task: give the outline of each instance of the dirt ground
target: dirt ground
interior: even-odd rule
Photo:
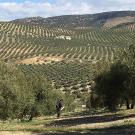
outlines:
[[[46,57],[40,56],[36,56],[36,57],[24,59],[25,60],[19,60],[15,62],[18,64],[47,64],[53,62],[59,62],[63,60],[63,58],[59,56],[54,56]]]
[[[121,126],[120,125],[124,123],[133,122],[134,124],[135,120],[135,114],[131,114],[126,116],[114,115],[110,115],[84,116],[78,116],[76,117],[74,116],[70,118],[62,118],[53,120],[52,122],[48,124],[44,124],[41,128],[53,128],[51,127],[63,129],[69,129],[67,130],[53,131],[41,132],[43,133],[34,132],[12,131],[2,131],[1,130],[0,135],[135,135],[135,125]],[[115,125],[117,127],[109,128]]]

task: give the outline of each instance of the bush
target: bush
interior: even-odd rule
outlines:
[[[47,115],[54,114],[55,112],[55,106],[56,100],[59,96],[61,93],[57,91],[53,90],[53,88],[49,85],[50,83],[44,78],[40,76],[35,74],[24,73],[19,69],[13,65],[10,65],[3,62],[0,62],[0,101],[1,99],[0,106],[0,118],[1,120],[14,119],[19,118],[17,119],[25,120],[26,118],[30,121],[33,117],[41,115]]]
[[[13,65],[5,64],[4,62],[0,62],[0,93],[1,105],[0,109],[1,119],[5,120],[9,118],[13,118],[12,119],[19,117],[19,116],[25,107],[27,105],[31,105],[33,101],[33,97],[32,94],[29,89],[26,82],[24,74],[20,71]]]
[[[66,92],[64,96],[63,95],[65,109],[65,112],[70,112],[75,110],[76,106],[76,104],[74,102],[74,96],[67,92]]]
[[[42,77],[40,74],[36,74],[32,72],[30,74],[29,70],[24,72],[15,66],[13,65],[7,64],[3,62],[0,62],[0,113],[0,118],[1,120],[14,119],[26,120],[31,121],[34,117],[44,115],[48,115],[55,114],[56,112],[56,107],[55,109],[56,102],[58,98],[62,98],[64,101],[65,111],[73,111],[75,108],[74,101],[74,97],[73,97],[69,94],[66,93],[65,95],[63,94],[59,91],[53,89],[50,82],[48,82],[46,78]],[[29,68],[31,67],[29,64]]]

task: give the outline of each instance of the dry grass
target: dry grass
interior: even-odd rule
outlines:
[[[41,133],[43,133],[43,135],[49,134],[51,135],[55,135],[52,133],[55,133],[59,135],[59,133],[64,133],[62,134],[67,135],[70,131],[70,133],[73,132],[77,134],[82,133],[91,133],[91,132],[97,135],[96,133],[104,132],[104,134],[102,135],[107,135],[108,133],[108,132],[112,132],[112,133],[117,131],[118,133],[123,131],[126,130],[126,132],[122,134],[124,135],[128,135],[130,133],[135,132],[135,122],[135,110],[132,110],[128,111],[120,111],[116,113],[102,113],[91,115],[91,114],[83,116],[75,115],[77,116],[70,115],[72,114],[67,115],[67,114],[62,116],[60,119],[56,119],[56,116],[46,117],[42,117],[34,119],[32,122],[23,122],[23,123],[16,121],[12,122],[0,123],[0,135],[38,135]],[[120,130],[116,130],[119,129],[120,127]],[[109,134],[112,135],[112,134],[109,133]]]
[[[30,132],[26,132],[18,131],[16,132],[12,131],[8,132],[10,131],[2,131],[1,133],[0,131],[0,135],[32,135],[32,133]],[[33,133],[33,135],[34,135],[34,134]]]

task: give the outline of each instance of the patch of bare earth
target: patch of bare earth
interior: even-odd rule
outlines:
[[[11,132],[6,131],[2,131],[1,130],[0,135],[35,135],[29,132],[27,132],[17,131],[18,132],[12,131],[14,132],[10,131]]]
[[[135,22],[135,17],[128,16],[126,17],[119,17],[112,19],[107,20],[107,21],[104,25],[103,27],[109,27],[110,28],[116,26],[120,24],[131,22]]]
[[[20,64],[47,64],[53,62],[58,62],[63,61],[63,58],[59,56],[60,57],[56,56],[45,57],[41,56],[37,56],[32,58],[27,58],[23,60],[20,60],[15,63]]]
[[[35,131],[39,129],[39,131],[41,130],[41,132],[25,132],[25,127],[23,131],[23,127],[18,128],[17,131],[9,131],[11,132],[6,131],[2,131],[1,130],[0,135],[83,135],[81,134],[86,135],[135,135],[135,127],[133,126],[125,127],[121,125],[126,125],[130,122],[134,122],[135,120],[135,116],[134,111],[133,113],[123,116],[119,114],[119,115],[113,114],[97,115],[79,116],[72,116],[67,117],[63,116],[59,119],[55,119],[55,117],[48,117],[45,121],[49,120],[51,122],[47,123],[41,123],[38,125],[33,125],[29,126],[29,129],[31,129],[31,131]],[[109,128],[111,127],[122,127],[120,128]],[[44,118],[39,119],[39,121],[40,121],[44,120]],[[21,130],[19,133],[19,129]]]

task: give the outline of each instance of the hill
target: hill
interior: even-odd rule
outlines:
[[[94,77],[102,71],[105,70],[107,71],[109,66],[114,62],[117,50],[126,50],[129,44],[134,43],[135,35],[135,11],[116,11],[114,12],[109,12],[90,15],[71,15],[52,17],[48,18],[36,17],[20,19],[9,22],[0,22],[0,59],[8,63],[15,65],[27,78],[22,80],[29,82],[30,86],[28,89],[23,88],[29,91],[32,87],[32,92],[35,91],[34,95],[35,101],[39,101],[39,108],[49,109],[40,106],[43,99],[51,99],[43,95],[48,92],[44,85],[44,80],[52,87],[48,90],[54,90],[57,94],[60,90],[60,94],[63,95],[66,100],[65,109],[67,105],[71,110],[76,112],[63,115],[60,120],[55,120],[55,116],[35,118],[31,123],[25,122],[20,123],[16,118],[14,122],[0,122],[1,127],[0,130],[5,134],[7,134],[3,131],[30,131],[35,134],[38,132],[38,134],[46,132],[49,134],[77,134],[81,132],[85,134],[97,134],[101,133],[105,135],[112,134],[122,134],[126,135],[130,134],[134,134],[135,126],[134,110],[124,112],[123,110],[117,114],[116,112],[112,113],[104,112],[106,110],[97,110],[100,112],[97,112],[91,108],[90,113],[86,112],[83,112],[83,110],[87,111],[88,103],[91,104],[88,100],[92,94],[93,81]],[[11,76],[11,80],[12,80],[12,76],[3,74],[1,80],[7,77],[7,78]],[[32,101],[33,106],[38,102],[33,102],[33,98],[26,92]],[[19,84],[23,85],[23,81],[15,77],[14,78],[19,80]],[[30,112],[33,113],[33,108],[32,106]],[[15,89],[20,85],[14,85]],[[23,92],[21,88],[18,93]],[[82,116],[88,113],[88,116]],[[9,85],[13,85],[12,81]],[[43,84],[43,88],[39,87]],[[94,95],[95,100],[97,95]],[[2,66],[1,69],[5,69]],[[7,82],[6,78],[5,82]],[[27,112],[27,105],[26,110]]]
[[[127,26],[111,29],[98,28],[94,29],[78,29],[56,28],[50,28],[43,26],[38,26],[27,24],[21,24],[9,22],[4,22],[0,23],[0,48],[1,53],[0,58],[7,61],[16,60],[20,63],[18,60],[26,60],[21,63],[33,64],[46,63],[53,61],[64,61],[62,60],[70,61],[79,60],[80,62],[83,61],[87,61],[96,62],[100,60],[113,61],[114,57],[114,53],[117,48],[122,48],[126,47],[128,42],[133,38],[134,28],[132,25],[128,27]],[[45,59],[43,58],[46,57]]]
[[[76,93],[79,98],[80,93],[90,92],[90,87],[91,81],[93,77],[93,70],[95,68],[90,65],[95,64],[99,61],[113,62],[115,57],[115,53],[119,48],[126,49],[127,45],[131,40],[134,36],[135,28],[133,23],[126,24],[121,26],[110,29],[102,28],[85,29],[77,28],[79,29],[69,28],[61,28],[53,27],[37,26],[30,24],[24,24],[9,22],[0,22],[0,58],[6,62],[14,63],[20,66],[21,70],[27,74],[34,73],[39,76],[42,74],[46,78],[50,80],[52,84],[56,89],[60,89],[64,91],[69,91],[72,93]]]
[[[53,27],[66,27],[70,28],[83,27],[111,27],[124,23],[131,22],[135,22],[135,11],[114,11],[112,12],[107,12],[94,14],[76,15],[67,15],[52,17],[46,18],[38,17],[26,18],[14,20],[11,22],[26,24],[33,24],[42,26]]]
[[[17,64],[20,69],[27,74],[33,74],[33,73],[37,76],[41,75],[48,79],[55,89],[59,89],[65,92],[68,91],[71,93],[73,93],[79,97],[84,93],[90,92],[90,87],[92,80],[95,67],[93,66],[97,63],[101,61],[109,62],[113,62],[115,58],[115,52],[119,49],[126,49],[127,45],[131,42],[134,37],[135,27],[135,22],[130,21],[134,18],[135,12],[124,11],[126,12],[115,12],[103,13],[92,15],[75,15],[66,16],[46,18],[36,17],[16,20],[11,22],[0,22],[0,58],[6,62],[14,63]],[[119,16],[121,18],[123,17],[126,20],[131,22],[124,21],[121,19],[117,24],[114,20],[118,20]],[[105,26],[105,22],[109,27],[109,19],[113,20],[110,23],[112,27],[106,28]],[[75,26],[71,24],[74,22]],[[94,23],[99,21],[100,23]],[[97,26],[103,26],[98,28]],[[84,24],[84,27],[81,25]]]

